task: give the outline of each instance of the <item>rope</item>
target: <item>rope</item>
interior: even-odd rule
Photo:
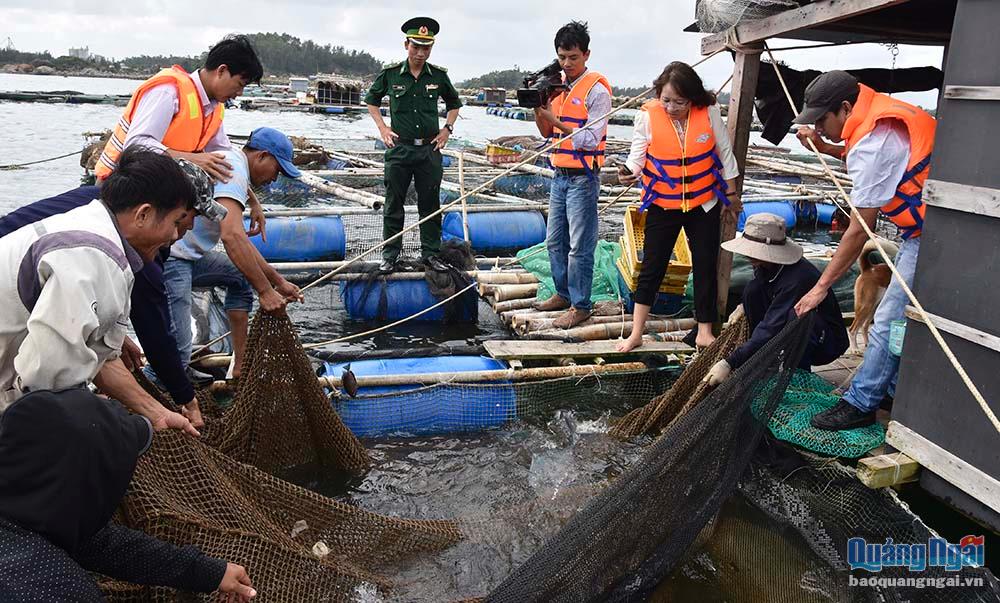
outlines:
[[[633,97],[599,117],[592,119],[586,124],[563,137],[555,140],[537,150],[530,152],[527,157],[512,165],[470,191],[463,194],[453,201],[440,206],[437,210],[418,220],[417,222],[355,256],[336,269],[318,278],[301,289],[302,293],[320,284],[341,273],[349,266],[355,262],[382,248],[386,243],[403,237],[406,233],[415,229],[425,222],[441,214],[448,209],[460,204],[470,197],[484,190],[501,178],[532,162],[546,152],[579,134],[592,124],[606,119],[619,111],[640,100],[653,91],[652,87]],[[198,355],[231,334],[227,332],[201,346],[192,353],[192,357]],[[693,64],[692,68],[698,66],[721,52],[721,48]],[[625,192],[630,191],[632,187],[627,187],[618,197],[623,196]]]
[[[433,305],[407,317],[398,320],[390,324],[381,326],[364,332],[316,343],[304,344],[303,348],[312,349],[338,343],[349,341],[381,332],[416,318],[457,298],[479,284],[473,282],[449,297],[442,300]],[[505,268],[517,264],[546,250],[544,246],[518,258],[514,258],[501,265],[497,263],[495,269]],[[598,212],[598,218],[605,213],[631,189],[627,188]],[[622,312],[624,317],[624,306]]]
[[[82,153],[82,149],[54,157],[24,163],[5,165],[0,166],[0,170],[12,170],[32,165],[44,163],[73,156]]]
[[[852,220],[857,220],[870,240],[874,242],[878,252],[901,286],[905,293],[949,361],[996,430],[1000,433],[1000,421],[943,338],[938,329],[915,295],[907,284],[877,237],[859,213],[822,155],[811,140],[807,138],[807,142],[827,173],[827,177],[835,184],[844,202],[849,209]],[[787,86],[765,41],[764,48],[767,52],[793,113],[798,112]]]

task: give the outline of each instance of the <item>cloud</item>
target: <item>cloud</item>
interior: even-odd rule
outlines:
[[[656,2],[577,0],[570,14],[565,3],[511,3],[425,0],[418,9],[401,0],[359,3],[342,0],[289,0],[279,3],[272,0],[217,0],[207,12],[204,0],[104,0],[54,0],[41,9],[31,0],[5,0],[0,12],[0,21],[19,49],[64,54],[68,47],[89,46],[92,52],[114,58],[138,54],[197,55],[228,32],[283,32],[302,38],[367,51],[385,61],[403,58],[401,23],[416,14],[433,15],[443,26],[431,61],[446,66],[455,81],[517,64],[528,69],[539,68],[554,57],[552,42],[556,29],[572,18],[589,22],[592,39],[592,67],[605,73],[615,85],[636,86],[648,84],[671,60],[699,61],[701,36],[681,31],[694,20],[694,0],[660,0]],[[785,52],[781,58],[793,67],[825,70],[849,67],[891,67],[892,58],[887,48],[872,44]],[[896,66],[940,65],[942,53],[939,47],[901,47]],[[732,60],[723,53],[698,69],[709,87],[718,87],[732,72]],[[935,93],[923,93],[917,102],[933,105]],[[798,43],[775,40],[774,47]]]

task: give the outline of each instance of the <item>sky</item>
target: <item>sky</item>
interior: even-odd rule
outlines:
[[[676,59],[691,63],[700,59],[700,35],[681,31],[694,21],[695,0],[617,1],[576,0],[571,14],[565,2],[476,2],[425,0],[421,2],[364,0],[348,2],[341,0],[215,0],[207,12],[205,1],[183,0],[48,0],[40,10],[37,0],[1,0],[0,5],[0,47],[10,37],[17,50],[65,54],[69,47],[89,46],[91,52],[115,59],[139,54],[195,55],[228,33],[280,32],[321,43],[367,51],[383,61],[404,59],[400,26],[407,18],[420,15],[432,16],[442,24],[431,62],[447,67],[454,81],[513,66],[536,70],[555,58],[552,42],[556,30],[571,18],[589,22],[592,40],[590,66],[605,74],[614,86],[647,86],[666,64]],[[790,51],[779,55],[792,68],[826,70],[838,68],[891,67],[892,58],[886,46],[867,44],[851,47]],[[942,52],[939,47],[902,46],[895,66],[941,66]],[[732,72],[732,59],[721,53],[697,69],[709,88],[718,88]],[[925,106],[935,106],[936,93],[917,93],[901,97]],[[802,43],[776,40],[773,48]]]

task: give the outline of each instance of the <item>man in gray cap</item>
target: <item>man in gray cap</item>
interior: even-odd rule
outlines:
[[[895,262],[900,274],[912,287],[925,211],[921,197],[923,186],[928,175],[936,125],[934,118],[920,108],[877,92],[866,86],[844,71],[832,71],[818,76],[805,90],[805,107],[794,121],[799,124],[814,124],[815,128],[802,128],[798,135],[805,146],[810,139],[821,152],[844,159],[853,182],[851,202],[857,209],[831,261],[814,287],[802,297],[795,309],[801,315],[818,306],[826,296],[830,287],[849,270],[862,252],[867,236],[857,215],[873,230],[880,212],[897,226],[902,240]],[[812,426],[827,430],[853,429],[875,423],[875,412],[884,398],[893,396],[900,359],[888,350],[888,329],[893,320],[903,319],[907,298],[898,280],[894,276],[875,314],[864,359],[850,386],[836,406],[812,418]],[[820,137],[824,137],[842,145],[825,143]]]
[[[786,237],[785,221],[779,216],[767,213],[757,213],[748,218],[743,232],[735,238],[722,244],[725,250],[747,256],[754,270],[754,277],[744,289],[742,305],[752,332],[749,340],[714,365],[704,379],[711,385],[717,385],[729,377],[731,371],[737,369],[795,318],[795,304],[804,294],[815,286],[821,274],[803,255],[802,248]],[[807,371],[812,366],[830,363],[844,353],[849,344],[846,329],[834,292],[830,289],[819,306],[811,335],[799,367]]]

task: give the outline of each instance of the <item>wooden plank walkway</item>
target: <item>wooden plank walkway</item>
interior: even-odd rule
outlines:
[[[619,352],[615,349],[621,340],[598,340],[575,343],[566,343],[555,341],[531,340],[493,340],[484,342],[485,350],[494,358],[504,360],[516,359],[525,360],[548,359],[571,357],[619,357],[627,355],[690,353],[695,350],[682,342],[663,342],[645,341],[641,347],[626,353]]]

